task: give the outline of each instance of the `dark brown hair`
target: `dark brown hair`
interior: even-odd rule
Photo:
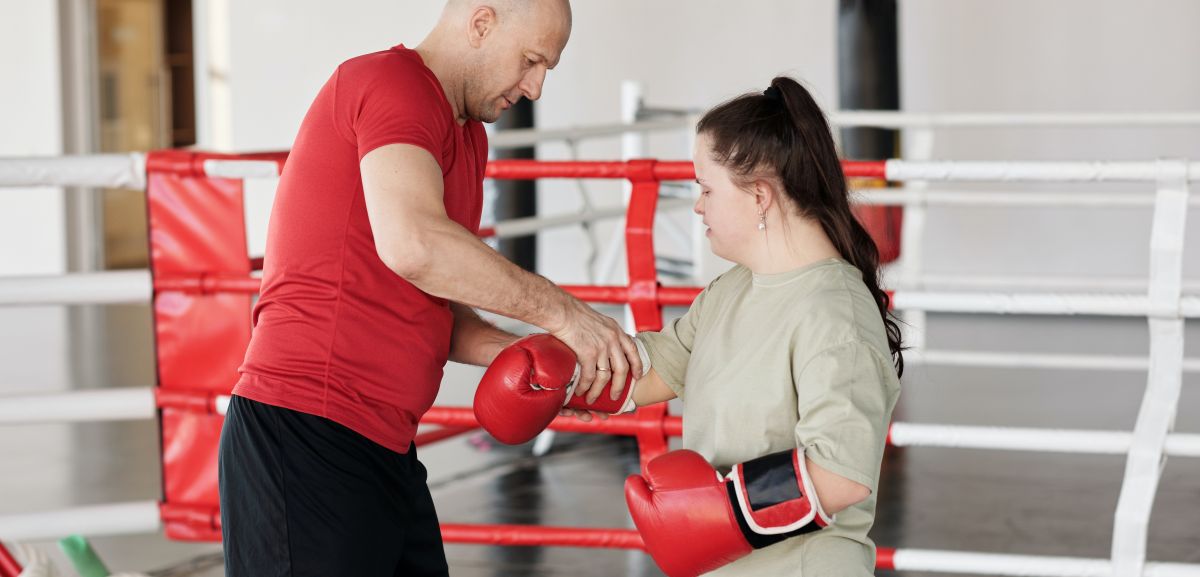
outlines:
[[[782,187],[801,215],[819,222],[824,231],[845,260],[860,270],[864,282],[877,303],[885,328],[891,353],[898,375],[902,375],[904,366],[899,323],[889,310],[890,296],[879,287],[879,253],[875,242],[851,212],[847,184],[827,120],[808,90],[790,77],[776,77],[766,92],[745,94],[722,104],[707,112],[698,123],[696,132],[710,137],[715,160],[728,169],[745,185],[755,180],[770,179]]]

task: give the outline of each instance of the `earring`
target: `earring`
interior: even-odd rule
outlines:
[[[760,221],[757,226],[758,230],[762,231],[766,229],[765,217],[765,213],[760,212],[759,217],[760,215]]]

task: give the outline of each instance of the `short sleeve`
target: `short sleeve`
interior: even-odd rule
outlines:
[[[861,341],[853,341],[833,346],[813,356],[794,357],[793,363],[802,362],[803,366],[794,368],[799,420],[795,430],[797,446],[806,448],[806,456],[820,466],[840,476],[862,484],[875,491],[892,411],[898,394],[898,382],[889,359],[883,357],[873,346]]]
[[[385,53],[344,63],[337,71],[335,81],[335,122],[343,136],[356,147],[359,160],[377,148],[391,144],[410,144],[427,150],[445,171],[446,151],[451,122],[444,97],[420,63],[402,55]]]
[[[637,337],[646,348],[652,366],[663,380],[678,396],[682,397],[687,369],[699,324],[704,301],[719,277],[711,282],[694,300],[684,315],[670,323],[660,331],[639,333]]]

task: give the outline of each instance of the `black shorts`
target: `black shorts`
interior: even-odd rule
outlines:
[[[221,435],[219,455],[219,481],[226,577],[322,576],[375,577],[449,575],[438,521],[427,484],[426,470],[418,460],[414,446],[405,455],[390,450],[333,421],[235,396],[231,401]]]

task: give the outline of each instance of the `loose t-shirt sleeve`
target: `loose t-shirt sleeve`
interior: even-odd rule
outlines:
[[[451,122],[444,97],[426,70],[415,60],[399,55],[390,55],[344,63],[336,72],[335,123],[345,139],[356,145],[359,160],[377,148],[391,144],[409,144],[427,150],[445,171],[447,138]]]
[[[862,341],[853,341],[832,346],[812,356],[793,354],[793,363],[804,365],[794,367],[799,419],[795,432],[797,445],[805,448],[807,457],[820,466],[840,476],[862,484],[875,492],[885,442],[892,399],[896,393],[886,371],[894,372],[889,359],[885,358],[872,346]]]
[[[706,297],[720,277],[718,277],[696,297],[684,315],[670,323],[660,331],[639,333],[637,337],[646,348],[652,367],[666,384],[678,396],[682,397],[687,369],[700,320],[703,303]]]

